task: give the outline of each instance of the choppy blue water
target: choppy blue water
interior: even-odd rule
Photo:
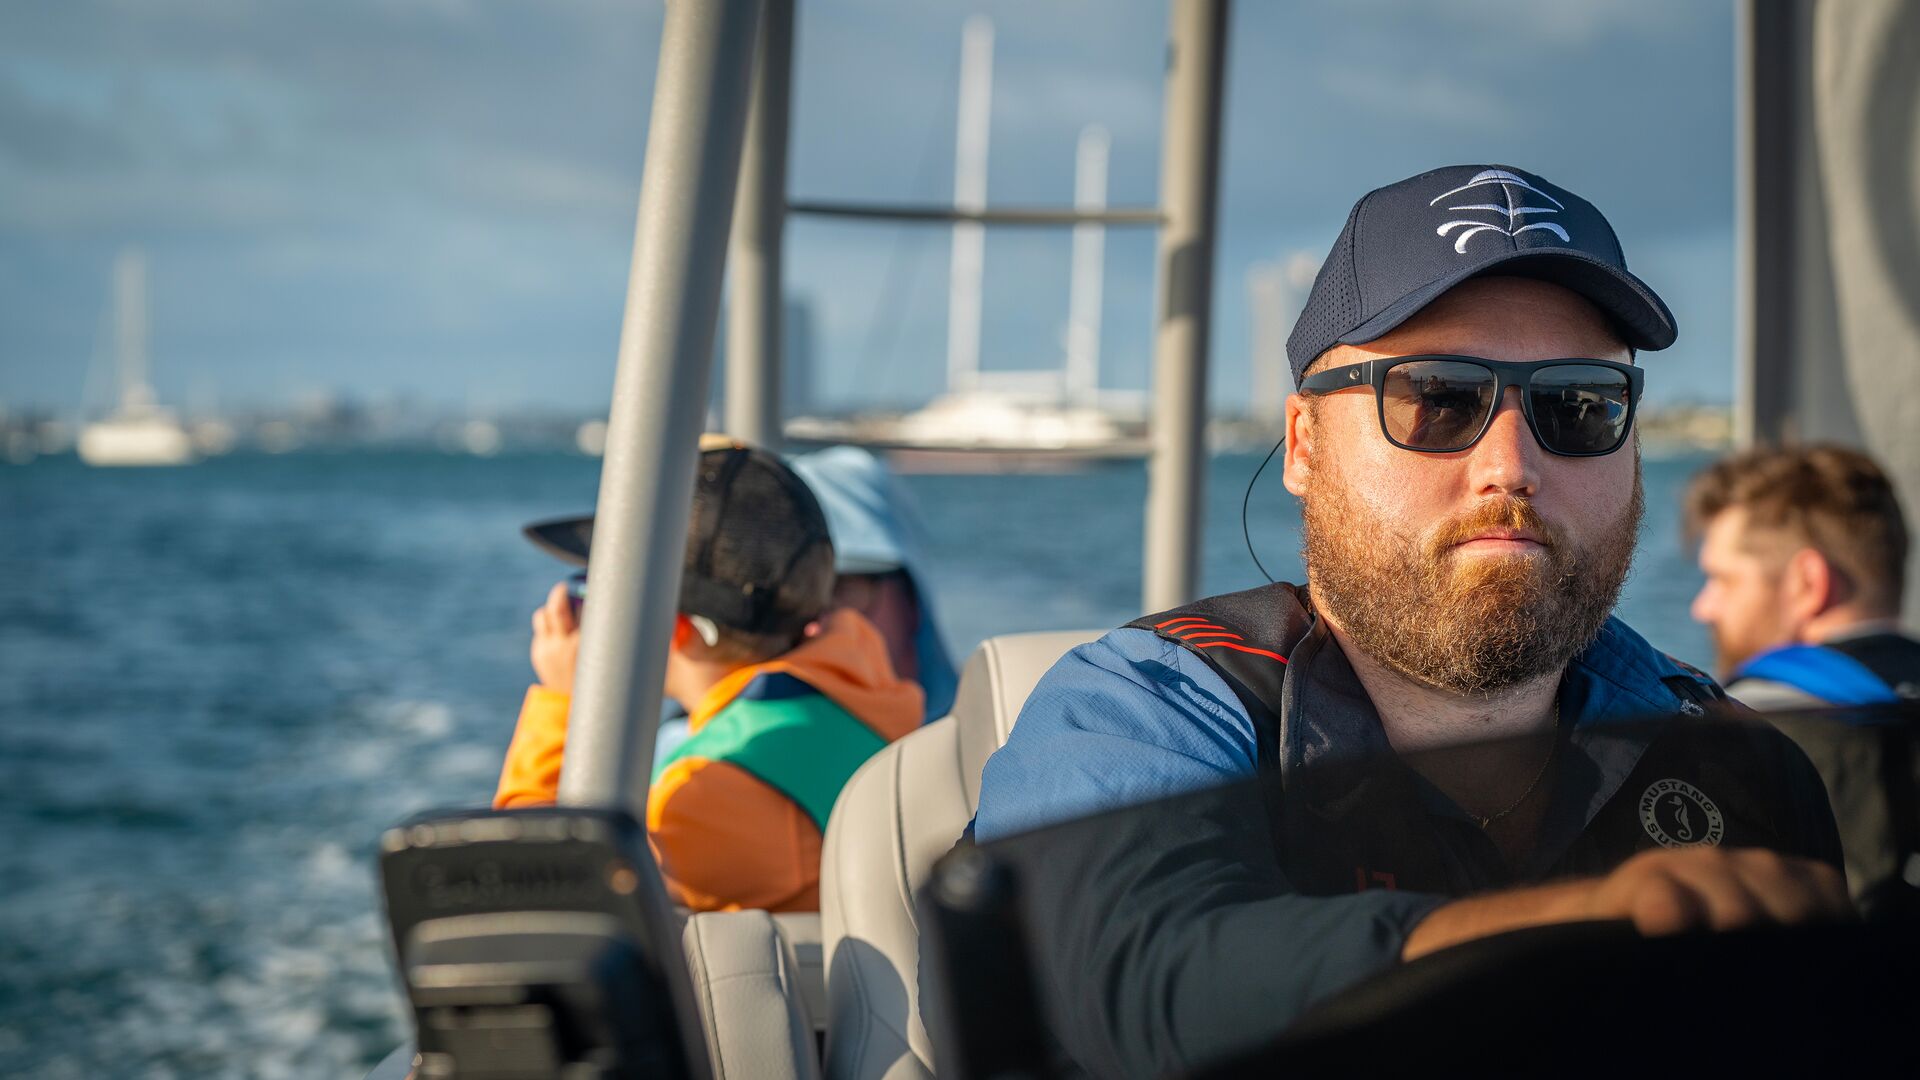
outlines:
[[[92,471],[67,458],[0,470],[0,836],[0,1071],[40,1076],[355,1077],[405,1035],[399,996],[389,971],[373,878],[373,843],[381,827],[424,807],[486,801],[527,679],[527,616],[560,570],[518,536],[522,522],[591,507],[598,463],[574,457],[473,458],[364,455],[225,458],[173,472]],[[1144,469],[1123,464],[1069,476],[910,477],[932,531],[935,589],[957,654],[997,631],[1118,624],[1137,615]],[[1657,645],[1698,663],[1710,659],[1704,635],[1685,616],[1698,577],[1677,535],[1676,490],[1700,459],[1648,460],[1649,523],[1622,614]],[[1239,531],[1240,495],[1259,458],[1222,457],[1211,464],[1204,585],[1210,593],[1258,584]],[[1252,530],[1269,571],[1297,580],[1297,514],[1271,469],[1255,494]]]

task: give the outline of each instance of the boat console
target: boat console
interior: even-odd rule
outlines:
[[[513,811],[469,811],[421,816],[387,831],[382,840],[381,875],[398,970],[412,1009],[417,1039],[412,1071],[421,1080],[461,1077],[707,1077],[708,1059],[673,913],[648,850],[644,828],[623,812],[547,809]]]

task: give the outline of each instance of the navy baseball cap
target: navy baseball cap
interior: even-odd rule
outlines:
[[[1459,165],[1433,170],[1368,193],[1355,205],[1322,268],[1286,345],[1296,386],[1310,363],[1335,344],[1361,344],[1386,335],[1450,288],[1470,278],[1492,274],[1529,277],[1558,284],[1585,297],[1613,320],[1629,346],[1643,351],[1668,348],[1678,335],[1674,317],[1656,293],[1628,270],[1619,242],[1608,220],[1588,201],[1534,174],[1500,165]]]

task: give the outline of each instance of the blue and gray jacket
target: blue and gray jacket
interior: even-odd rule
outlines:
[[[1068,654],[1035,687],[1006,744],[986,763],[973,835],[979,842],[1044,855],[1018,859],[1041,983],[1063,1007],[1062,1038],[1091,1073],[1120,1075],[1190,1069],[1271,1038],[1317,1000],[1396,964],[1409,931],[1427,912],[1457,896],[1565,876],[1603,873],[1640,849],[1698,843],[1769,847],[1839,864],[1838,839],[1820,780],[1793,744],[1758,724],[1631,725],[1623,720],[1701,714],[1725,698],[1709,678],[1664,656],[1615,619],[1570,664],[1558,692],[1562,734],[1532,857],[1511,866],[1475,821],[1414,771],[1343,773],[1343,762],[1396,762],[1371,701],[1302,588],[1277,584],[1147,617]],[[1035,834],[1040,827],[1208,788],[1229,792],[1212,801],[1183,799],[1157,810]],[[1660,733],[1681,728],[1714,730],[1712,752]],[[1260,775],[1264,794],[1247,803],[1231,782]]]
[[[1920,699],[1920,641],[1893,631],[1872,630],[1837,637],[1820,644],[1790,644],[1759,654],[1742,665],[1729,680],[1728,692],[1756,709],[1807,708],[1825,705],[1845,707],[1871,706]]]

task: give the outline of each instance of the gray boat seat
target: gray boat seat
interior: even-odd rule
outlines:
[[[1001,636],[984,641],[965,665],[951,714],[887,746],[862,766],[842,791],[829,820],[823,848],[821,878],[821,947],[827,959],[827,1042],[825,1075],[831,1080],[932,1077],[933,1050],[921,1020],[917,929],[912,901],[936,860],[954,845],[973,816],[986,757],[1004,743],[1021,708],[1039,678],[1068,650],[1099,637],[1103,631],[1064,631]]]
[[[820,1073],[814,1026],[806,1011],[806,994],[801,985],[803,971],[793,948],[772,915],[760,910],[697,913],[688,918],[683,935],[683,945],[711,1059],[713,1080],[818,1080]]]

